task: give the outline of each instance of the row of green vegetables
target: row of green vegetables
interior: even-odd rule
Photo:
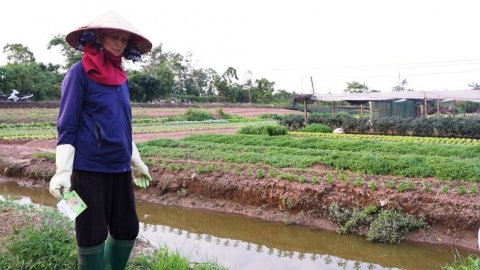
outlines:
[[[244,163],[263,164],[279,168],[307,168],[317,164],[322,164],[337,170],[346,170],[358,173],[374,175],[392,175],[404,177],[435,177],[442,180],[480,182],[480,155],[479,146],[440,145],[362,141],[336,140],[325,140],[313,138],[294,138],[287,136],[280,136],[276,137],[238,134],[232,135],[201,134],[188,136],[180,140],[162,139],[154,140],[141,144],[142,154],[146,157],[156,157],[172,159],[190,159],[204,161],[220,161],[234,163]]]
[[[460,145],[480,145],[480,139],[454,138],[422,137],[410,136],[369,135],[367,134],[342,134],[310,132],[288,132],[289,135],[297,137],[305,137],[342,140],[355,141],[372,141],[414,143],[449,144]],[[146,119],[133,120],[133,132],[137,134],[144,133],[157,133],[187,131],[204,130],[212,130],[227,128],[241,128],[247,126],[270,124],[274,123],[274,121],[265,120],[260,122],[241,122],[207,121],[200,122],[196,121],[185,121],[181,123],[162,123],[155,121],[145,121]],[[57,137],[56,122],[42,122],[40,123],[0,124],[0,139],[9,140],[36,139],[52,139]]]
[[[133,130],[134,134],[149,133],[162,133],[188,131],[211,130],[224,129],[229,128],[236,129],[251,125],[255,125],[268,123],[272,123],[275,121],[249,122],[232,122],[234,123],[219,121],[191,121],[188,123],[181,124],[177,123],[153,123],[149,124],[133,122]],[[7,140],[17,140],[40,139],[53,139],[57,137],[57,131],[56,124],[52,122],[46,122],[42,123],[18,124],[0,124],[0,139]]]
[[[462,138],[453,138],[431,137],[407,136],[385,135],[359,134],[345,134],[329,133],[309,132],[305,132],[291,131],[289,135],[301,137],[309,137],[331,139],[365,140],[379,141],[398,142],[411,142],[432,143],[436,144],[440,143],[447,144],[475,145],[480,145],[480,139]]]

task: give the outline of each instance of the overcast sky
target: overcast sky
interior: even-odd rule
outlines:
[[[155,1],[91,0],[76,1],[54,0],[17,0],[2,3],[0,11],[0,45],[2,49],[7,43],[20,43],[32,50],[38,62],[62,64],[63,59],[57,50],[47,50],[46,45],[57,34],[66,34],[103,13],[112,10],[125,18],[140,30],[156,46],[163,43],[164,51],[173,51],[185,55],[191,51],[196,68],[212,68],[221,74],[230,66],[236,69],[243,81],[246,71],[252,71],[252,79],[264,78],[275,82],[275,88],[298,93],[312,93],[311,77],[314,83],[315,93],[341,93],[346,87],[346,82],[356,81],[367,84],[369,88],[388,92],[401,81],[407,78],[408,87],[417,90],[469,90],[468,84],[473,82],[480,83],[480,0],[457,1],[431,0],[404,0],[400,1],[378,0],[325,1],[319,0],[162,0]],[[5,54],[0,50],[0,65],[6,64]]]

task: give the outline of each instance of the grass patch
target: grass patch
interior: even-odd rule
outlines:
[[[37,152],[32,155],[34,159],[44,159],[49,160],[55,162],[56,155],[55,153],[45,152]]]
[[[469,255],[468,257],[464,257],[457,253],[455,256],[455,262],[450,265],[450,264],[447,265],[441,268],[444,270],[476,270],[480,269],[480,257],[477,255]]]
[[[8,211],[20,211],[25,218],[25,225],[19,228],[13,228],[14,232],[5,239],[0,257],[0,269],[76,269],[77,265],[76,242],[74,234],[74,223],[54,209],[46,207],[42,208],[36,207],[32,205],[23,206],[12,203],[0,202],[0,206],[1,212]]]
[[[78,269],[77,250],[74,227],[74,223],[55,209],[50,207],[40,207],[33,205],[22,205],[9,201],[0,201],[0,211],[5,218],[7,213],[19,220],[14,224],[25,224],[12,227],[13,233],[1,240],[0,245],[0,269],[10,270],[25,269],[35,270]],[[189,261],[188,257],[183,256],[177,251],[172,252],[165,245],[151,253],[142,255],[130,261],[126,269],[134,269],[155,270],[159,269],[192,270],[220,270],[227,269],[219,264],[215,259],[200,263]]]
[[[162,269],[187,270],[218,270],[227,269],[215,261],[204,262],[202,263],[194,262],[190,262],[187,257],[181,255],[179,251],[171,251],[167,246],[163,246],[151,254],[139,256],[134,262],[129,265],[126,269],[131,270],[158,270]]]

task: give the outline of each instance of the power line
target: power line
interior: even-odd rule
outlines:
[[[316,74],[318,77],[318,75],[322,76],[341,77],[347,78],[347,77],[368,78],[387,78],[398,77],[398,73],[397,75],[349,75],[329,74]],[[410,74],[404,76],[417,76],[432,75],[456,73],[467,73],[476,71],[480,71],[480,67],[479,69],[466,70],[462,71],[456,71],[436,72],[430,72],[422,73]]]
[[[398,64],[376,65],[354,66],[344,66],[322,67],[300,68],[272,68],[271,70],[279,71],[298,70],[308,70],[331,69],[357,69],[380,68],[384,68],[397,69],[401,68],[405,69],[418,68],[434,67],[447,66],[470,65],[480,64],[480,59],[472,59],[468,60],[443,61],[412,63]],[[415,65],[429,65],[427,66],[419,66],[415,67]],[[474,62],[472,63],[461,63],[463,62]]]

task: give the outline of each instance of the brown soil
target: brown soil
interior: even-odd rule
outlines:
[[[456,183],[446,183],[432,178],[424,179],[408,179],[415,182],[418,188],[428,181],[432,186],[431,192],[425,192],[420,188],[414,191],[402,192],[386,187],[386,177],[372,176],[370,180],[375,180],[380,189],[374,191],[365,184],[361,187],[356,187],[352,184],[345,184],[338,180],[332,186],[321,180],[319,184],[293,182],[281,180],[277,177],[258,179],[255,175],[248,175],[246,166],[232,167],[229,172],[224,169],[198,175],[195,170],[197,161],[185,160],[181,171],[164,168],[160,165],[149,167],[154,181],[148,189],[135,189],[137,198],[161,204],[205,209],[240,214],[271,221],[286,222],[327,230],[336,230],[337,226],[326,217],[326,209],[334,201],[342,207],[353,207],[362,208],[373,204],[388,209],[401,208],[404,214],[424,215],[429,227],[410,234],[409,240],[437,244],[452,245],[469,249],[478,254],[477,233],[480,223],[480,195],[465,194],[461,195],[457,194]],[[48,186],[48,181],[55,171],[54,161],[31,156],[36,152],[54,152],[57,140],[33,140],[31,141],[0,141],[0,172],[6,176],[19,176],[32,179],[31,185]],[[180,138],[194,133],[207,132],[222,134],[235,133],[235,128],[211,131],[194,131],[167,133],[141,134],[133,136],[136,143],[158,138]],[[320,178],[330,172],[336,174],[323,166],[318,165],[310,168],[312,175],[307,175],[308,180],[314,174]],[[248,165],[254,172],[258,169],[271,170],[263,166]],[[450,192],[446,195],[441,192],[442,185],[450,186]],[[162,162],[179,164],[179,161],[162,160]],[[211,164],[225,169],[224,163]],[[405,178],[388,177],[388,180],[400,180]],[[0,226],[7,226],[3,217]],[[192,169],[186,169],[188,164],[193,164]],[[351,174],[350,179],[354,179],[355,175]],[[1,239],[5,229],[0,234]]]

